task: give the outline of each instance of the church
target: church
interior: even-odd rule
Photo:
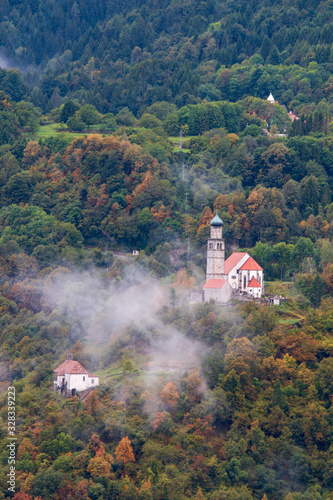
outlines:
[[[228,302],[237,292],[245,296],[256,298],[260,298],[264,292],[264,277],[262,267],[246,252],[234,252],[225,261],[225,242],[222,236],[223,232],[223,223],[220,217],[216,214],[210,223],[210,237],[207,243],[207,251],[206,282],[203,288],[203,298],[205,303],[214,300],[218,303],[222,304]]]

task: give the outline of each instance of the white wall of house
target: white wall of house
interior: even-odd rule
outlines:
[[[57,385],[62,388],[63,380],[64,378],[67,383],[67,390],[70,391],[73,389],[76,389],[76,391],[82,391],[95,386],[99,386],[99,377],[90,377],[88,373],[84,374],[66,374],[62,376],[58,375],[57,380]]]

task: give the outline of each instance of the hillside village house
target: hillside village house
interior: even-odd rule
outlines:
[[[225,242],[222,237],[223,223],[217,213],[210,223],[211,227],[210,236],[207,243],[207,253],[206,282],[203,288],[203,294],[204,302],[208,302],[212,299],[221,304],[228,302],[234,292],[240,292],[250,297],[259,298],[263,295],[264,289],[264,276],[262,267],[246,252],[235,252],[225,261]]]
[[[78,392],[84,391],[99,385],[99,376],[89,373],[78,361],[74,361],[71,353],[68,353],[66,361],[59,365],[54,371],[54,389],[67,396],[74,396]]]
[[[299,120],[299,117],[291,111],[290,112],[289,110],[288,115],[293,123],[295,120]],[[278,101],[276,101],[272,94],[271,92],[266,100],[272,104],[276,103],[277,105],[278,103]],[[286,109],[286,108],[284,105],[283,107]]]

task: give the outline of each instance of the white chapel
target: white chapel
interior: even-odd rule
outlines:
[[[67,359],[54,370],[54,389],[68,397],[73,396],[78,392],[93,388],[99,385],[99,377],[91,373],[86,369],[77,361],[73,360],[72,354],[68,352]]]
[[[264,289],[264,277],[262,267],[246,252],[235,252],[225,261],[225,242],[222,236],[223,232],[223,222],[217,214],[210,222],[211,227],[210,234],[207,244],[206,282],[203,288],[203,296],[204,302],[208,302],[212,299],[221,304],[228,302],[234,293],[240,292],[244,295],[255,298],[259,298],[263,295]]]

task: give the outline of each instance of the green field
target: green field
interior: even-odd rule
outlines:
[[[62,134],[73,137],[73,139],[79,137],[83,137],[95,132],[93,129],[96,128],[96,133],[99,133],[98,126],[92,126],[89,131],[83,132],[70,132],[66,126],[61,128],[60,123],[53,123],[49,124],[40,126],[37,132],[37,138],[45,139],[56,136]],[[176,136],[169,137],[170,142],[174,144],[173,153],[180,153],[179,146],[179,138],[180,137]],[[190,153],[192,151],[187,148],[182,148],[182,152],[186,154]],[[183,143],[190,139],[195,136],[188,136],[183,138]]]
[[[55,136],[60,134],[64,134],[70,136],[74,138],[79,137],[83,137],[89,134],[88,132],[82,133],[76,132],[72,132],[68,131],[67,127],[60,129],[60,124],[58,123],[51,123],[53,124],[44,125],[40,126],[36,134],[38,138],[47,138]]]

